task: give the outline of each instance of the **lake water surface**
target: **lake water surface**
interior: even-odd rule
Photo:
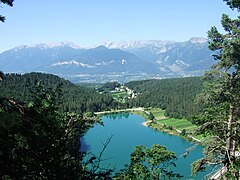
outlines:
[[[181,157],[182,154],[184,154],[185,150],[193,145],[193,144],[177,136],[166,134],[167,133],[158,132],[141,124],[145,121],[141,116],[125,113],[121,114],[115,114],[104,116],[103,115],[102,120],[105,126],[97,125],[88,131],[84,138],[85,143],[89,146],[88,150],[98,156],[103,147],[102,143],[105,143],[108,138],[112,136],[111,142],[110,142],[103,155],[103,159],[106,159],[100,164],[104,167],[107,167],[119,169],[123,168],[125,163],[129,163],[130,159],[130,155],[133,151],[135,146],[140,145],[144,145],[150,147],[154,144],[158,144],[166,146],[168,150],[175,152],[178,159],[176,162],[177,166],[174,171],[179,173],[184,176],[183,179],[204,179],[204,176],[208,173],[199,173],[196,177],[191,177],[191,163],[199,158],[203,157],[202,151],[202,147],[198,146],[193,150],[189,154],[186,158]]]

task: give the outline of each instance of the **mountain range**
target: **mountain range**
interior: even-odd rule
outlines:
[[[214,61],[211,55],[212,53],[208,48],[207,40],[203,38],[192,38],[188,41],[183,42],[165,41],[154,40],[148,41],[134,41],[112,42],[106,42],[90,48],[83,48],[71,43],[45,44],[38,44],[30,46],[21,46],[5,51],[0,54],[0,70],[5,72],[22,73],[36,71],[56,74],[76,82],[84,81],[93,82],[93,78],[97,82],[111,80],[118,80],[122,77],[122,81],[126,81],[130,78],[123,78],[131,76],[131,80],[142,79],[149,77],[170,77],[193,76],[203,75],[204,71],[210,68]]]

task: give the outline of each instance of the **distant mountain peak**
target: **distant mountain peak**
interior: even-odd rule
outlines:
[[[173,41],[169,41],[163,40],[165,41],[159,40],[134,40],[130,41],[126,41],[112,42],[105,42],[102,44],[108,48],[123,49],[140,48],[148,46],[152,46],[161,47],[167,44],[172,44],[177,42]]]
[[[148,47],[162,48],[166,46],[167,45],[175,44],[177,43],[181,43],[181,42],[165,40],[133,40],[129,41],[112,41],[102,43],[104,46],[110,49],[123,49],[121,50],[128,49],[132,49]],[[203,37],[193,37],[188,40],[192,43],[206,43],[207,41],[207,39]]]
[[[120,41],[104,42],[97,45],[89,46],[90,47],[85,47],[85,49],[106,49],[104,50],[111,49],[122,49],[120,50],[132,49],[148,47],[161,48],[166,47],[164,46],[169,45],[177,43],[177,41],[159,40],[132,40],[128,41]],[[83,47],[81,47],[78,45],[72,42],[64,41],[66,42],[48,43],[42,43],[30,45],[23,45],[13,48],[15,51],[23,49],[34,48],[45,49],[58,48],[69,47],[75,49],[83,49]],[[189,42],[194,43],[202,43],[202,44],[207,42],[207,39],[202,37],[193,37],[189,39]]]
[[[109,49],[107,47],[103,45],[100,45],[94,48],[95,49],[104,50]]]
[[[72,42],[59,42],[57,43],[42,43],[30,45],[22,45],[14,48],[15,51],[18,50],[22,49],[35,48],[45,49],[56,48],[69,47],[75,49],[82,49],[81,47],[76,44]]]
[[[206,38],[200,37],[192,37],[192,39],[191,37],[189,41],[192,43],[207,43],[208,40]]]
[[[85,77],[81,77],[82,80],[88,80],[92,78],[107,81],[109,76],[112,79],[119,79],[124,78],[131,79],[132,75],[137,78],[156,77],[170,77],[202,75],[204,71],[208,69],[215,62],[211,56],[212,52],[207,48],[207,39],[199,37],[195,37],[183,42],[170,41],[152,40],[126,41],[102,43],[97,46],[90,48],[82,48],[73,43],[65,42],[44,44],[44,43],[28,46],[22,46],[0,53],[0,67],[3,72],[25,72],[38,71],[52,73],[62,75],[71,79],[79,74],[89,74]]]

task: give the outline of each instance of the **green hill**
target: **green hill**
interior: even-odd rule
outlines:
[[[55,89],[60,85],[62,90],[62,96],[59,100],[59,106],[61,111],[65,111],[76,112],[80,113],[89,111],[93,112],[98,111],[107,110],[114,107],[115,103],[112,97],[107,95],[101,95],[95,91],[95,89],[76,85],[67,80],[54,75],[49,74],[37,73],[28,73],[23,75],[17,74],[8,74],[4,75],[4,80],[0,84],[0,93],[1,91],[0,97],[3,97],[15,99],[17,101],[28,103],[31,101],[31,94],[36,86],[37,83],[42,85],[46,89],[50,88]]]
[[[203,87],[203,84],[200,77],[189,77],[185,78],[176,78],[170,79],[152,80],[134,81],[124,84],[129,88],[134,90],[139,94],[131,103],[132,106],[153,107],[157,107],[166,110],[165,115],[169,117],[181,118],[184,117],[189,117],[201,111],[202,107],[195,104],[195,99],[197,94],[200,93]]]

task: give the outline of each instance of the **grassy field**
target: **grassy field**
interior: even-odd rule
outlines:
[[[186,119],[179,119],[173,118],[169,118],[164,115],[165,111],[157,108],[152,108],[151,110],[150,108],[148,112],[150,112],[154,115],[155,119],[156,122],[163,125],[170,126],[177,129],[182,131],[183,129],[188,130],[189,130],[189,131],[194,129],[198,126],[192,124],[191,122]]]
[[[194,129],[198,126],[192,124],[191,122],[185,119],[180,119],[169,118],[165,119],[159,120],[156,121],[167,126],[171,126],[177,129],[182,131],[184,129],[189,131]]]
[[[150,110],[154,116],[156,120],[165,119],[167,118],[164,116],[165,111],[157,108],[154,108]]]
[[[127,92],[122,92],[115,91],[108,93],[110,94],[114,97],[112,98],[116,98],[123,97],[121,98],[126,97],[128,96]]]
[[[184,130],[185,129],[187,133],[189,133],[194,132],[192,131],[198,127],[186,119],[181,119],[171,118],[167,117],[164,115],[165,111],[157,108],[151,108],[144,111],[147,113],[151,112],[154,115],[155,119],[154,123],[151,124],[150,127],[163,131],[167,133],[178,135],[180,134],[179,132]],[[200,140],[203,138],[203,135],[197,135],[192,137]]]
[[[107,94],[110,94],[113,98],[114,99],[119,102],[123,103],[126,101],[124,100],[128,98],[128,96],[127,92],[112,91]]]

